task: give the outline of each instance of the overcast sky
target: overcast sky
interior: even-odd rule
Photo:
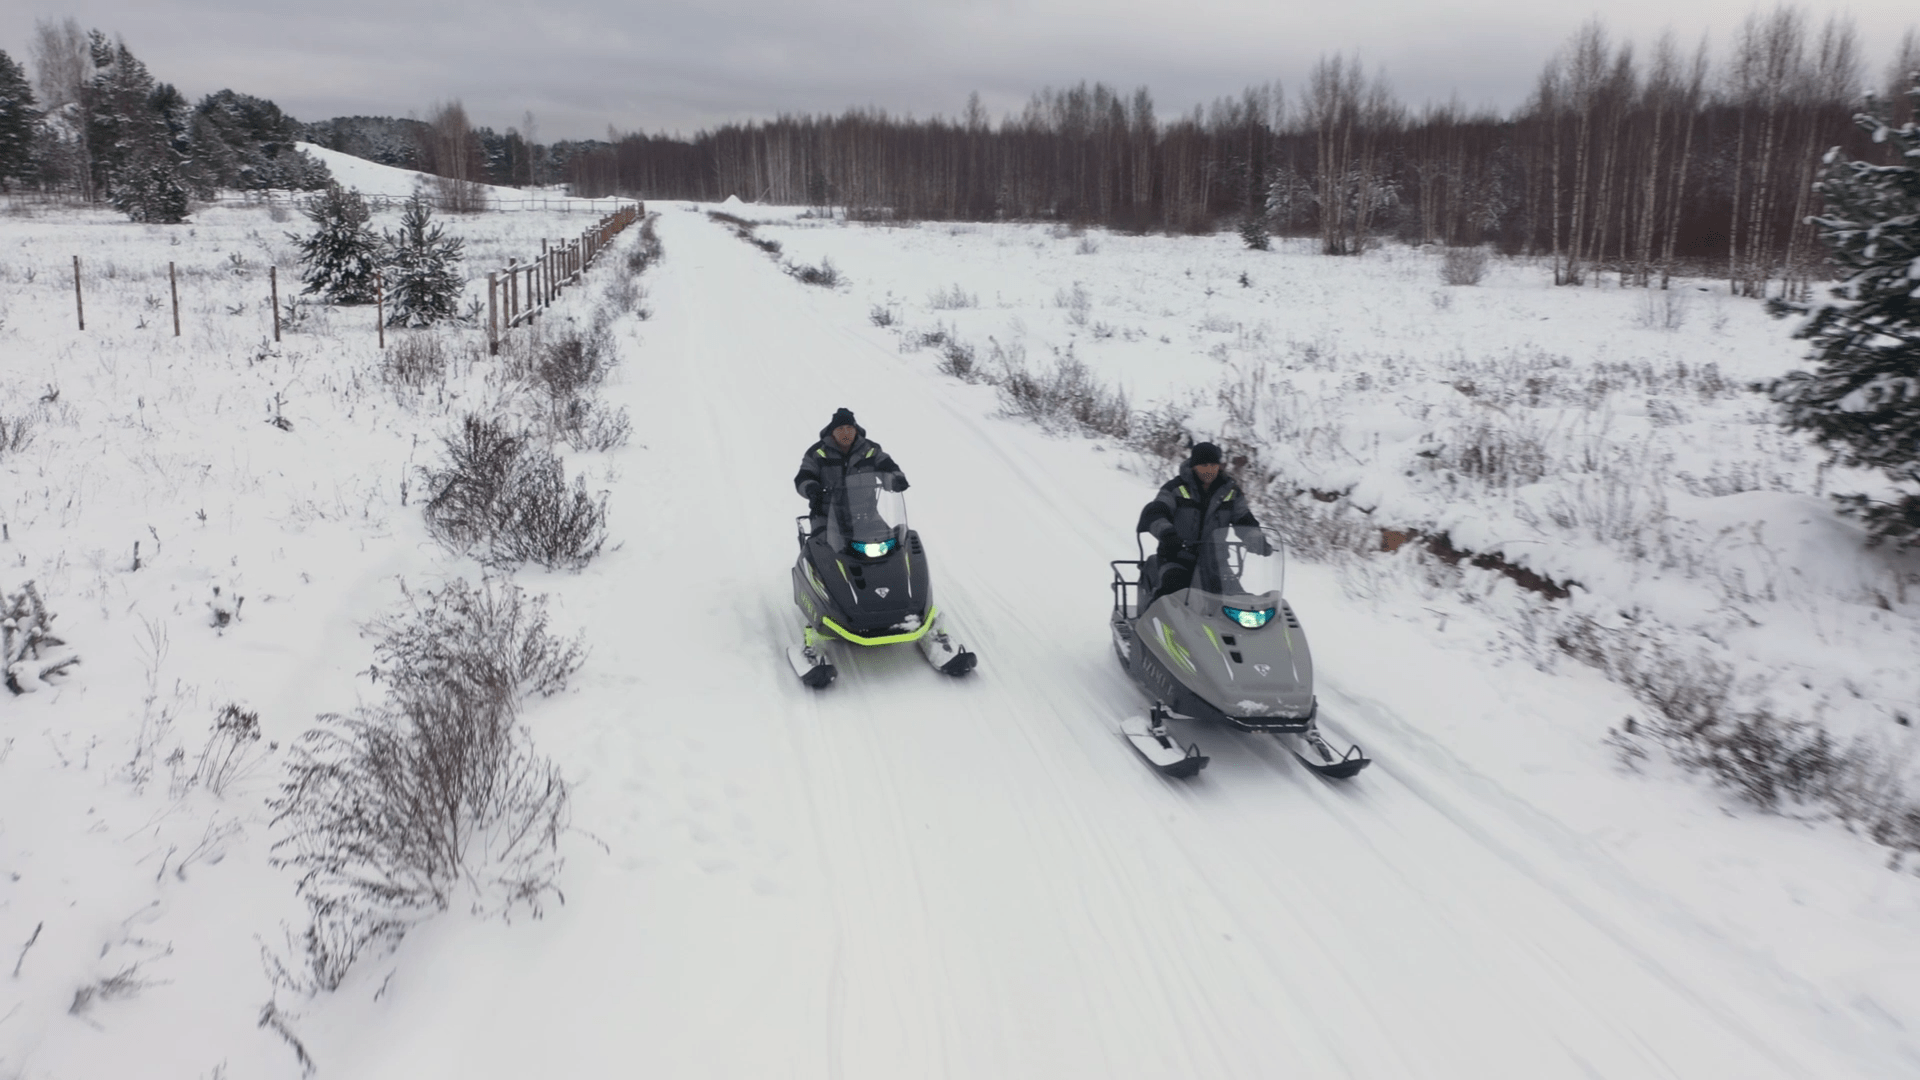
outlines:
[[[1542,65],[1590,15],[1599,14],[1614,37],[1646,47],[1669,28],[1689,47],[1706,34],[1717,55],[1756,4],[1726,0],[1619,0],[1591,8],[1531,0],[1455,0],[1449,4],[1360,0],[707,0],[699,3],[533,0],[97,0],[35,11],[34,0],[0,0],[0,49],[27,63],[35,20],[66,18],[121,36],[155,74],[193,98],[225,87],[271,99],[302,121],[357,114],[425,117],[435,103],[459,98],[476,124],[517,128],[531,111],[539,140],[604,136],[608,129],[689,134],[721,123],[860,106],[919,116],[958,116],[975,90],[996,120],[1041,88],[1101,81],[1124,92],[1146,85],[1163,119],[1258,83],[1280,82],[1291,99],[1318,55],[1356,52],[1369,70],[1383,69],[1400,98],[1413,106],[1452,98],[1506,112],[1522,102]],[[1900,35],[1920,22],[1920,0],[1801,4],[1816,25],[1834,13],[1850,15],[1861,33],[1872,84],[1881,85]]]

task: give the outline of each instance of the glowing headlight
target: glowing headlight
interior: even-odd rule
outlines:
[[[885,555],[895,547],[896,540],[890,538],[885,540],[871,543],[855,542],[852,546],[855,553],[871,558],[875,558]]]
[[[1223,607],[1223,612],[1242,626],[1250,629],[1264,626],[1272,617],[1275,612],[1271,609],[1254,611],[1227,607]]]

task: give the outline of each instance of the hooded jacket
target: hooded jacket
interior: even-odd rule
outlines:
[[[1201,485],[1189,464],[1183,466],[1176,477],[1164,484],[1154,499],[1143,508],[1135,531],[1153,534],[1157,541],[1165,541],[1170,534],[1189,544],[1196,544],[1219,529],[1235,526],[1259,528],[1259,523],[1236,481],[1223,468],[1210,490]]]
[[[821,429],[818,440],[804,452],[800,467],[794,478],[795,492],[812,500],[814,496],[842,486],[849,475],[868,472],[889,473],[899,477],[894,490],[906,490],[905,476],[890,456],[875,442],[867,437],[865,429],[856,423],[856,438],[846,451],[842,451],[831,435],[832,427],[830,423]]]

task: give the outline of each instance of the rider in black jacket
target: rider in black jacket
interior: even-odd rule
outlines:
[[[1189,587],[1197,560],[1196,549],[1202,540],[1227,527],[1245,527],[1250,531],[1261,527],[1237,482],[1224,470],[1221,448],[1208,441],[1194,445],[1179,474],[1162,486],[1156,497],[1143,508],[1135,531],[1149,533],[1156,539],[1158,580],[1152,599]]]
[[[823,522],[825,493],[844,485],[849,476],[867,472],[891,474],[890,491],[907,491],[908,483],[899,467],[877,442],[870,440],[849,409],[841,407],[821,430],[819,440],[806,450],[794,481],[796,491],[808,500],[816,531]]]

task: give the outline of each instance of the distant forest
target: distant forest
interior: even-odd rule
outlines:
[[[1051,220],[1134,231],[1209,232],[1226,226],[1317,238],[1326,254],[1359,253],[1377,238],[1451,245],[1493,245],[1505,253],[1553,256],[1557,280],[1577,284],[1601,269],[1643,286],[1677,270],[1722,274],[1744,295],[1764,295],[1771,283],[1796,293],[1821,274],[1824,257],[1804,219],[1815,210],[1811,185],[1828,148],[1862,159],[1887,153],[1852,123],[1868,86],[1856,33],[1840,18],[1814,32],[1800,9],[1783,7],[1747,19],[1722,60],[1664,38],[1644,57],[1591,21],[1544,65],[1529,101],[1508,118],[1442,104],[1414,111],[1395,99],[1384,77],[1338,55],[1320,60],[1291,101],[1279,85],[1256,87],[1169,121],[1158,119],[1148,89],[1124,94],[1101,84],[1038,92],[1020,114],[992,124],[975,96],[961,118],[915,121],[868,110],[727,126],[684,140],[635,134],[570,155],[564,174],[578,193],[764,202],[842,208],[851,216],[965,220]],[[1896,124],[1913,116],[1907,76],[1920,68],[1920,35],[1909,29],[1876,92]]]
[[[0,52],[0,184],[120,201],[135,180],[152,186],[155,170],[174,170],[187,187],[310,187],[325,183],[325,170],[292,148],[295,139],[437,176],[454,209],[482,183],[530,187],[563,182],[577,194],[808,205],[866,219],[1039,220],[1124,230],[1316,237],[1326,254],[1357,254],[1378,241],[1492,246],[1506,253],[1551,256],[1557,281],[1579,283],[1603,271],[1646,286],[1677,272],[1722,274],[1744,295],[1803,292],[1825,263],[1805,218],[1816,210],[1811,185],[1829,148],[1866,160],[1888,153],[1851,122],[1871,88],[1892,124],[1914,116],[1907,77],[1920,68],[1920,34],[1907,30],[1884,77],[1869,78],[1851,22],[1835,17],[1816,30],[1800,8],[1782,7],[1746,19],[1722,57],[1664,36],[1645,56],[1592,20],[1543,65],[1529,100],[1507,117],[1448,104],[1412,109],[1395,97],[1385,77],[1344,56],[1323,57],[1291,97],[1275,82],[1163,120],[1149,91],[1086,84],[1036,93],[1021,112],[992,121],[975,94],[960,117],[920,120],[869,110],[721,126],[686,139],[639,134],[539,144],[530,113],[519,129],[474,128],[458,101],[435,106],[428,120],[352,116],[299,125],[270,102],[223,90],[192,107],[103,35],[42,22],[33,52],[43,101],[37,109],[21,68]]]

